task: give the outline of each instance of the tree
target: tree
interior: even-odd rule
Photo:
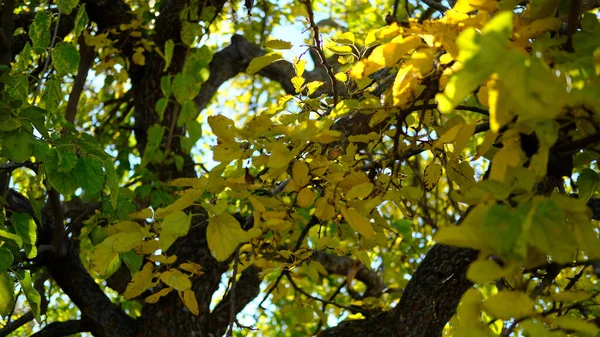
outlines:
[[[281,4],[270,2],[92,0],[27,1],[3,0],[0,9],[0,290],[1,335],[66,336],[88,331],[92,336],[207,336],[238,335],[343,337],[348,336],[600,336],[597,283],[600,273],[598,175],[600,152],[600,27],[597,1],[523,1],[501,0],[334,2],[303,0]],[[290,42],[272,37],[276,28],[302,26],[295,40],[306,40],[294,57]],[[219,44],[219,37],[231,35],[230,42]]]

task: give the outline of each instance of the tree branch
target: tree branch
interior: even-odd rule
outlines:
[[[69,336],[78,333],[84,332],[88,332],[92,331],[92,322],[85,319],[79,320],[72,320],[61,322],[54,322],[47,325],[39,331],[30,337],[54,337]]]

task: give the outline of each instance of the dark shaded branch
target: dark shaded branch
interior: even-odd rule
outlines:
[[[220,86],[228,80],[245,71],[251,60],[256,57],[266,54],[266,52],[258,46],[250,42],[240,35],[233,35],[229,46],[214,54],[213,59],[210,64],[210,75],[207,81],[203,83],[199,94],[195,100],[198,110],[201,111],[208,105]],[[291,78],[295,76],[294,66],[288,62],[276,62],[264,68],[257,73],[279,83],[287,94],[295,94],[295,90],[291,82]],[[323,67],[317,67],[314,71],[305,72],[306,82],[317,81],[321,81],[325,83],[314,95],[332,92],[327,75]]]
[[[49,324],[36,333],[30,337],[52,337],[69,336],[78,333],[91,331],[92,324],[93,323],[85,319],[80,320],[72,320],[61,322],[54,322]]]
[[[362,297],[379,297],[385,288],[385,284],[379,275],[374,271],[368,268],[361,263],[356,266],[357,261],[347,256],[340,256],[328,254],[321,251],[314,251],[312,256],[314,261],[320,262],[329,274],[333,274],[347,276],[349,272],[352,268],[357,268],[355,279],[364,283],[367,287],[367,289]]]
[[[94,48],[87,46],[84,40],[83,33],[78,39],[79,45],[80,61],[77,74],[74,81],[65,112],[65,119],[70,123],[74,123],[80,97],[83,91],[88,72],[92,65],[95,57]]]
[[[14,331],[24,325],[28,323],[34,319],[34,314],[30,311],[28,312],[17,319],[8,323],[1,329],[0,330],[0,337],[4,337],[8,336]]]
[[[79,255],[79,242],[68,240],[63,244],[67,252],[63,255],[53,254],[43,254],[40,248],[38,256],[38,261],[46,266],[51,276],[59,287],[63,290],[80,310],[82,314],[88,318],[91,323],[91,331],[96,335],[106,337],[124,337],[135,336],[135,328],[134,321],[128,316],[106,296],[100,287],[88,273],[82,264]],[[10,188],[7,199],[9,211],[27,213],[36,218],[33,209],[26,198]],[[37,232],[45,233],[44,228],[54,228],[54,219],[43,212],[43,218]],[[44,241],[48,239],[43,234],[38,241]]]
[[[0,65],[5,65],[10,66],[11,54],[11,41],[13,33],[13,13],[15,6],[15,0],[5,0],[1,9],[0,16],[1,23],[0,30]]]

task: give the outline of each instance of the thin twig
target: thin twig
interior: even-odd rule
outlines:
[[[307,10],[307,18],[309,22],[310,28],[313,30],[315,46],[314,48],[317,52],[321,60],[321,64],[325,67],[331,82],[332,88],[333,97],[334,105],[337,105],[338,101],[338,95],[335,77],[333,73],[332,67],[328,64],[327,59],[324,53],[323,48],[322,42],[320,36],[318,25],[314,22],[314,13],[312,8],[312,4],[311,0],[301,0],[300,3],[304,4]]]
[[[286,277],[294,289],[305,296],[311,299],[315,300],[324,304],[332,305],[340,308],[348,310],[354,313],[363,313],[364,311],[357,307],[351,307],[347,306],[331,301],[323,299],[313,296],[298,286],[293,279],[290,274],[289,271],[286,271],[285,274]]]
[[[235,252],[235,256],[232,273],[230,293],[230,308],[229,327],[228,331],[226,335],[227,337],[231,337],[233,333],[234,326],[236,313],[235,310],[235,300],[236,281],[237,273],[239,262],[239,251],[240,245],[238,245]]]

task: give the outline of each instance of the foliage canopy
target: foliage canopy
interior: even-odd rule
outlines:
[[[83,332],[96,336],[454,336],[600,336],[599,288],[600,262],[598,176],[600,151],[600,31],[597,1],[562,1],[558,0],[358,1],[227,2],[220,0],[59,0],[55,2],[3,0],[0,13],[0,335],[65,336]]]

